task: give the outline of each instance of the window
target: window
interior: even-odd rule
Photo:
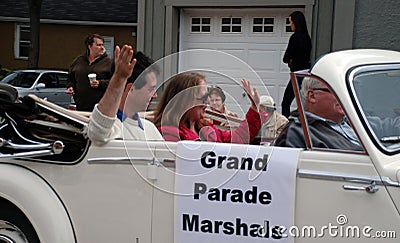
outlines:
[[[240,17],[225,17],[221,18],[221,32],[224,33],[241,33],[242,31],[242,18]]]
[[[16,87],[29,88],[34,84],[39,75],[38,73],[34,72],[29,72],[17,71],[12,73],[6,77],[0,82],[5,83],[6,83]]]
[[[68,74],[60,73],[58,74],[56,74],[58,81],[58,87],[61,88],[66,88],[68,80]]]
[[[17,25],[16,32],[15,54],[16,58],[27,59],[28,59],[29,55],[30,37],[30,26],[28,25]]]
[[[400,65],[389,64],[387,65],[368,65],[354,69],[351,74],[353,85],[357,107],[360,110],[361,116],[367,126],[366,130],[370,131],[370,136],[380,148],[389,153],[394,152],[398,153],[400,149],[400,99],[398,95],[400,88],[399,82],[400,78]]]
[[[39,80],[38,83],[44,83],[47,89],[48,88],[66,88],[66,86],[68,79],[68,75],[65,73],[53,73],[49,72],[42,75]]]
[[[114,58],[114,37],[107,36],[103,36],[104,40],[104,46],[106,50],[107,55],[112,59]]]
[[[57,79],[54,74],[50,73],[46,73],[41,76],[39,81],[37,82],[40,83],[44,83],[46,88],[57,88]]]
[[[194,33],[210,33],[211,31],[211,18],[207,17],[193,17],[191,20],[191,32]]]
[[[294,32],[291,30],[289,18],[288,16],[286,19],[285,32],[289,33],[290,32]]]
[[[271,17],[255,17],[257,18],[253,18],[253,33],[270,33],[274,32],[274,28],[275,18]]]

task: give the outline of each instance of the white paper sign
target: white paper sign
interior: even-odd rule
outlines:
[[[176,195],[175,200],[175,243],[194,242],[264,242],[270,240],[276,242],[292,242],[293,239],[281,237],[282,226],[289,228],[294,222],[295,181],[300,149],[231,144],[184,141],[178,143],[177,152],[175,188]]]

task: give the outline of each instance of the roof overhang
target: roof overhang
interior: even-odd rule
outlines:
[[[44,19],[41,19],[39,23],[46,24],[53,24],[74,25],[81,25],[102,26],[111,26],[130,27],[137,26],[137,23],[132,23],[112,22],[104,22],[88,21],[84,21],[64,20]],[[30,22],[30,18],[14,17],[8,17],[0,16],[0,21],[11,22],[24,22],[28,23]]]

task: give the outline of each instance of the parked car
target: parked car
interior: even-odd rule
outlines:
[[[71,102],[71,95],[65,93],[67,81],[68,81],[68,72],[63,71],[51,70],[19,70],[11,73],[1,80],[2,83],[7,83],[17,88],[19,93],[19,96],[22,97],[28,94],[34,94],[39,97],[50,101],[63,107],[68,108]]]
[[[368,119],[371,115],[386,119],[396,119],[400,100],[400,53],[395,51],[373,50],[349,50],[328,54],[320,58],[308,72],[293,73],[293,77],[308,76],[320,79],[328,85],[340,101],[363,147],[363,151],[349,151],[316,148],[308,142],[306,148],[281,148],[268,145],[245,145],[187,141],[175,142],[116,139],[102,145],[91,143],[87,137],[88,118],[73,111],[58,108],[51,103],[30,96],[36,103],[36,114],[28,114],[32,102],[18,104],[0,103],[0,112],[9,123],[0,129],[0,237],[11,242],[226,242],[264,242],[270,238],[277,242],[377,242],[383,238],[387,242],[398,242],[400,230],[400,131],[382,136],[373,129]],[[301,119],[306,140],[310,141],[305,119]],[[398,131],[399,127],[392,127],[392,131]]]

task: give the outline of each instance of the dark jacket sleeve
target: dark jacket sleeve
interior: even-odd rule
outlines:
[[[297,124],[295,121],[291,120],[276,139],[273,144],[274,146],[285,147],[304,148],[306,147],[304,137],[304,135],[300,124]]]
[[[108,85],[113,74],[112,66],[113,62],[113,60],[109,58],[106,54],[103,55],[105,55],[103,59],[100,61],[101,63],[99,66],[101,67],[99,75],[100,75],[99,81],[99,85],[98,89],[104,91],[107,89]]]
[[[294,34],[290,37],[288,45],[283,58],[283,62],[285,63],[289,63],[291,59],[293,59],[295,48],[295,36]]]
[[[67,88],[72,87],[73,87],[74,90],[76,90],[76,84],[75,73],[74,68],[78,60],[79,60],[80,56],[79,56],[74,59],[69,68],[68,77]]]
[[[304,69],[310,68],[311,41],[311,40],[308,34],[295,33],[290,37],[288,45],[283,58],[283,62],[288,64],[291,71],[296,71]]]

